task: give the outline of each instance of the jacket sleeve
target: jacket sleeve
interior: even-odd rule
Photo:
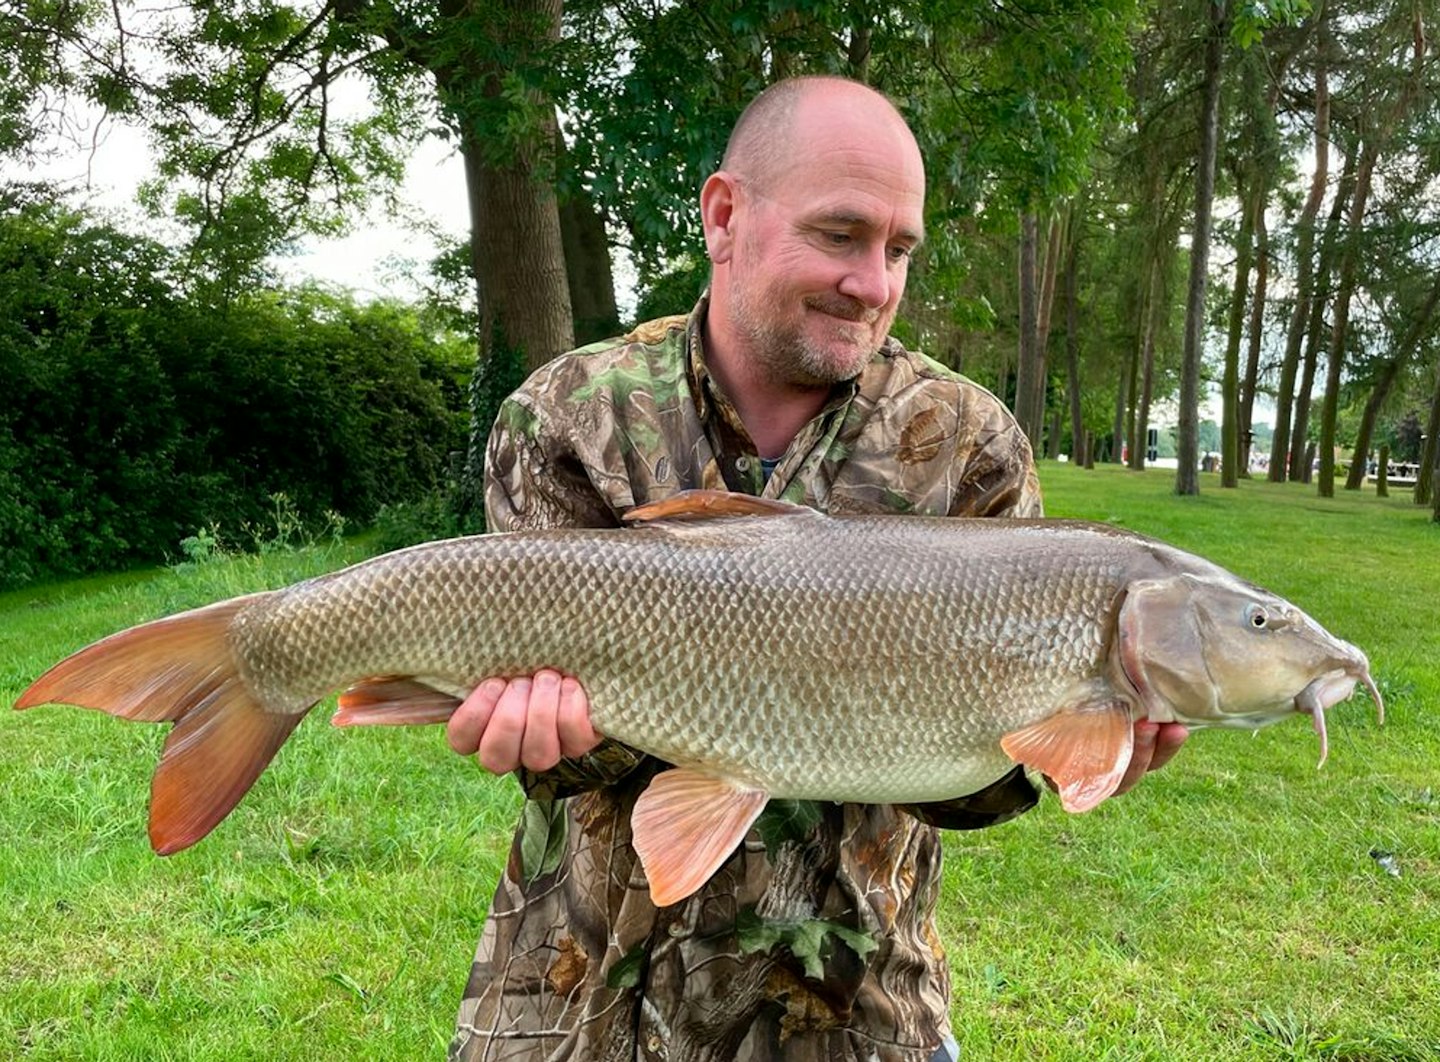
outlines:
[[[949,516],[1030,518],[1043,516],[1042,497],[1029,441],[1007,408],[990,394],[976,389],[963,400],[959,415],[959,440],[952,467],[956,485],[951,497]]]
[[[594,487],[582,462],[563,438],[548,431],[543,401],[522,390],[504,402],[488,442],[485,472],[485,499],[488,530],[497,532],[572,527],[603,527],[619,525],[618,515]],[[646,755],[617,741],[606,739],[583,757],[562,760],[556,767],[542,773],[522,769],[516,774],[528,798],[542,800],[563,798],[618,782],[647,759]]]

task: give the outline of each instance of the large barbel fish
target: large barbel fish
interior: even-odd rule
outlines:
[[[675,765],[655,778],[634,808],[633,837],[658,905],[689,896],[728,857],[771,797],[880,803],[932,802],[975,792],[1022,763],[1047,774],[1070,812],[1090,809],[1115,791],[1130,757],[1134,718],[1253,729],[1299,711],[1312,716],[1325,755],[1324,712],[1363,683],[1384,715],[1366,657],[1287,602],[1194,555],[1107,525],[1062,521],[823,515],[803,507],[716,492],[689,492],[631,512],[632,528],[511,533],[443,541],[399,551],[288,588],[241,597],[122,631],[63,660],[22,693],[17,708],[62,701],[131,719],[174,722],[151,786],[150,842],[163,855],[198,842],[235,806],[309,708],[339,688],[339,724],[442,722],[481,678],[555,667],[577,676],[588,692],[596,729]]]

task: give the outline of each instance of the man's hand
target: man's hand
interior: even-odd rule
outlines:
[[[480,764],[497,775],[511,772],[522,766],[537,772],[552,768],[564,757],[578,757],[596,746],[601,739],[590,724],[588,696],[577,680],[552,670],[543,670],[530,677],[488,679],[481,683],[453,714],[446,728],[447,740],[454,751],[464,756],[477,753]]]
[[[1171,759],[1188,737],[1188,731],[1184,725],[1177,723],[1157,723],[1147,719],[1140,719],[1134,723],[1134,742],[1132,756],[1125,774],[1113,795],[1121,794],[1134,787],[1147,772],[1159,769]]]

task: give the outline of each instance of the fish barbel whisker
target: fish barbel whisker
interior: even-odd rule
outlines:
[[[1295,700],[1296,710],[1312,715],[1314,728],[1320,739],[1321,751],[1317,769],[1323,766],[1328,757],[1328,737],[1325,718],[1326,709],[1352,696],[1356,683],[1362,683],[1376,706],[1379,725],[1384,724],[1384,706],[1382,697],[1367,667],[1354,671],[1342,669],[1331,672],[1314,680],[1297,695]]]
[[[1367,670],[1362,674],[1361,679],[1369,695],[1375,703],[1377,711],[1377,724],[1383,727],[1385,720],[1385,710],[1383,700],[1376,684]]]

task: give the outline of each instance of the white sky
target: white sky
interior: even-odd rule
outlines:
[[[408,297],[416,293],[395,265],[407,260],[423,267],[439,250],[430,235],[376,212],[375,216],[355,222],[350,235],[334,239],[303,241],[295,254],[275,260],[286,280],[313,278],[353,290],[358,294]],[[26,166],[11,162],[0,165],[0,175],[12,179],[42,181],[75,191],[81,200],[128,220],[136,231],[156,232],[157,222],[143,213],[134,200],[139,186],[153,172],[152,155],[143,134],[134,128],[107,122],[94,149],[72,146],[39,165]],[[410,160],[400,197],[403,210],[415,213],[454,238],[464,238],[469,229],[462,162],[448,145],[429,137]]]

